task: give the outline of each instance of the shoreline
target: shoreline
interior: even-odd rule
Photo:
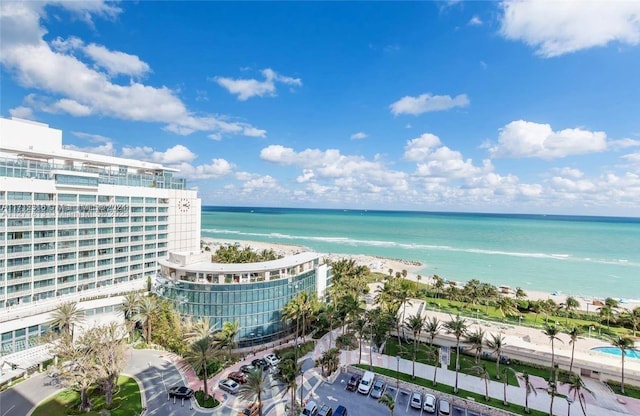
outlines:
[[[426,264],[414,261],[361,254],[327,253],[317,252],[332,261],[336,261],[345,258],[354,260],[360,265],[368,266],[371,271],[388,274],[391,268],[393,276],[397,272],[407,271],[406,279],[427,284],[431,281],[431,276],[420,275],[418,272],[426,267]],[[201,241],[205,242],[214,252],[217,246],[239,243],[242,248],[248,246],[256,250],[271,249],[278,254],[286,256],[295,254],[305,251],[315,251],[304,246],[282,243],[253,241],[253,240],[231,240],[219,238],[202,237]],[[529,289],[521,287],[525,292],[528,300],[542,300],[551,299],[558,304],[565,302],[568,297],[573,297],[580,302],[579,310],[587,312],[594,312],[601,306],[597,302],[604,302],[605,297],[589,296],[558,292],[547,292],[543,290]],[[620,309],[633,309],[640,306],[640,299],[628,299],[621,297],[611,297],[621,302]],[[459,286],[464,286],[464,281],[454,281],[445,279],[445,282]],[[514,287],[495,285],[499,288],[504,287],[509,289],[508,293],[513,295]]]

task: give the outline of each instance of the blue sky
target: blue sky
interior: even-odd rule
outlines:
[[[91,1],[1,2],[1,116],[33,119],[63,130],[63,141],[71,148],[149,160],[179,169],[207,205],[227,205],[586,214],[638,216],[640,197],[640,1],[367,2],[111,2]]]

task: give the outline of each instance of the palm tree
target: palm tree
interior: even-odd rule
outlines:
[[[418,314],[409,316],[405,321],[404,325],[408,330],[412,332],[413,338],[413,354],[412,358],[413,362],[412,379],[415,379],[415,367],[416,357],[418,345],[420,334],[424,326],[425,322],[425,318]]]
[[[570,343],[572,346],[570,365],[570,369],[569,370],[570,374],[572,371],[573,364],[574,360],[574,357],[575,345],[581,333],[580,329],[576,326],[574,326],[568,333],[570,337]]]
[[[552,352],[551,359],[551,377],[553,376],[555,367],[555,350],[554,345],[555,347],[554,341],[557,340],[563,342],[556,336],[560,333],[560,329],[554,325],[547,325],[544,330],[543,333],[550,339]]]
[[[466,334],[468,326],[466,320],[462,318],[457,314],[456,317],[444,323],[445,327],[449,333],[453,334],[456,339],[456,357],[455,380],[454,393],[458,393],[459,360],[460,344],[460,338]]]
[[[262,394],[266,392],[268,388],[272,388],[269,382],[268,374],[260,368],[256,368],[247,374],[247,381],[245,384],[241,384],[238,390],[238,397],[245,400],[250,400],[257,404],[259,409],[259,415],[262,416]]]
[[[217,359],[221,354],[221,350],[213,345],[211,336],[206,336],[192,342],[185,356],[185,360],[193,367],[197,374],[201,375],[203,381],[204,391],[204,395],[205,401],[208,396],[208,386],[207,384],[209,376],[207,372],[208,363]]]
[[[300,321],[301,314],[300,309],[300,305],[296,296],[285,304],[282,311],[281,316],[282,314],[281,320],[288,322],[295,321],[296,325],[296,328],[294,336],[294,340],[296,355],[298,350],[298,337]]]
[[[569,314],[580,306],[580,304],[578,300],[571,296],[570,296],[566,298],[565,302],[560,304],[560,308],[565,310],[566,323],[568,326],[568,320]]]
[[[76,302],[70,302],[61,305],[51,313],[51,318],[49,322],[49,325],[59,330],[63,333],[69,335],[73,338],[75,324],[81,324],[84,320],[84,311],[79,309]]]
[[[332,348],[332,338],[333,324],[338,312],[335,303],[328,303],[330,304],[325,304],[323,312],[325,318],[329,324],[329,348]]]
[[[606,304],[605,305],[599,308],[598,309],[600,317],[607,322],[607,327],[610,328],[610,322],[615,319],[615,314],[616,310],[615,309],[612,305]]]
[[[390,416],[394,416],[394,412],[395,404],[394,398],[387,392],[385,392],[378,400],[378,402],[383,404],[384,405],[388,408],[390,412]]]
[[[500,358],[502,354],[503,350],[506,345],[505,338],[501,333],[495,334],[491,333],[491,338],[486,340],[487,347],[491,349],[492,353],[496,355],[496,376],[498,380],[500,377],[499,366],[500,362]]]
[[[350,326],[356,334],[359,342],[359,358],[358,363],[362,362],[361,361],[362,351],[362,341],[368,326],[368,321],[363,317],[359,317],[352,322]]]
[[[130,333],[130,337],[133,338],[133,331],[135,328],[135,323],[133,319],[137,312],[138,311],[140,298],[139,293],[131,292],[124,295],[123,302],[119,309],[123,314],[126,323]]]
[[[517,376],[517,373],[513,369],[509,367],[505,367],[502,371],[503,387],[503,402],[504,406],[508,406],[507,395],[507,389],[508,379],[509,373],[510,373]]]
[[[435,338],[439,333],[442,328],[440,322],[437,317],[433,316],[426,319],[424,326],[424,330],[429,334],[429,346],[432,347]]]
[[[275,376],[276,381],[285,386],[285,390],[284,394],[291,391],[291,409],[295,408],[295,395],[298,384],[297,383],[297,378],[301,371],[301,365],[296,361],[295,354],[291,353],[282,357],[281,361],[278,365],[278,371]]]
[[[153,318],[157,313],[159,309],[159,305],[156,298],[151,296],[148,296],[141,299],[139,303],[139,307],[137,312],[133,318],[136,322],[140,322],[140,324],[146,326],[146,339],[147,343],[151,343],[152,326],[152,322]]]
[[[524,290],[520,287],[517,287],[515,293],[515,298],[519,300],[527,298],[528,296]]]
[[[201,317],[186,322],[185,335],[184,340],[188,343],[192,343],[204,338],[208,338],[210,339],[213,337],[214,329],[210,324],[210,317]]]
[[[495,307],[501,314],[504,320],[507,316],[512,316],[517,314],[517,307],[513,299],[509,297],[503,296],[497,300]]]
[[[444,279],[437,275],[433,275],[432,279],[433,281],[433,286],[436,298],[439,298],[439,294],[444,290]]]
[[[525,411],[526,413],[530,413],[530,411],[528,403],[529,395],[534,392],[534,395],[538,395],[534,385],[532,384],[530,380],[530,376],[527,371],[523,371],[523,373],[517,377],[519,378],[523,381],[525,389]]]
[[[627,309],[622,317],[624,320],[625,324],[629,325],[632,330],[632,334],[635,338],[637,330],[640,326],[640,307],[637,307],[632,310]]]
[[[478,376],[482,379],[484,380],[485,386],[485,401],[489,401],[488,382],[490,377],[485,365],[473,365],[475,366],[471,367],[470,371]]]
[[[475,350],[475,364],[478,364],[482,351],[483,343],[484,345],[485,332],[481,327],[477,327],[475,331],[466,335],[466,342],[470,345],[473,350]]]
[[[584,391],[592,395],[591,396],[595,398],[594,392],[587,388],[583,381],[581,377],[576,374],[569,374],[569,381],[565,384],[569,384],[569,388],[567,396],[573,395],[573,402],[577,398],[583,412],[583,415],[586,416],[586,403]],[[568,411],[570,413],[570,405]]]
[[[615,347],[619,348],[621,352],[621,358],[622,362],[621,369],[621,393],[625,395],[624,384],[624,369],[625,357],[627,350],[633,349],[634,343],[633,338],[627,337],[620,336],[612,339],[611,344]]]
[[[237,334],[238,336],[240,325],[238,320],[234,322],[225,322],[223,325],[221,330],[215,334],[213,338],[218,347],[222,349],[226,350],[227,359],[231,355],[231,351],[237,347]]]

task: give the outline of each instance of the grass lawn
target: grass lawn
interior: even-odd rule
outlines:
[[[80,399],[80,394],[72,390],[65,390],[40,403],[31,415],[36,416],[57,416],[76,415],[101,416],[100,410],[105,407],[104,398],[105,397],[92,390],[88,391],[93,404],[92,411],[84,413],[80,413],[77,409]],[[110,416],[133,416],[139,414],[142,410],[141,395],[137,383],[133,378],[126,376],[120,376],[118,380],[119,389],[114,396],[113,403],[110,412]]]
[[[458,394],[453,394],[453,386],[449,386],[444,384],[439,383],[434,387],[431,380],[417,377],[411,380],[411,375],[402,373],[398,376],[396,371],[379,367],[373,367],[374,372],[396,379],[397,376],[400,380],[420,386],[424,387],[463,398],[473,398],[475,402],[496,408],[503,409],[521,415],[545,416],[549,413],[530,409],[530,413],[525,413],[524,407],[514,404],[504,405],[502,399],[498,399],[492,398],[488,401],[485,400],[484,395],[471,392],[461,389],[458,390]],[[368,365],[359,364],[358,367],[368,370]],[[524,388],[522,393],[524,396]]]

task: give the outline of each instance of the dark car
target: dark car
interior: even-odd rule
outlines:
[[[259,358],[258,359],[254,359],[251,364],[255,367],[258,368],[262,368],[263,371],[267,370],[269,368],[269,364],[265,359]]]
[[[256,368],[255,366],[251,365],[243,365],[240,367],[240,371],[246,374],[247,374],[255,370]]]
[[[175,386],[171,388],[168,390],[169,396],[184,399],[190,399],[194,394],[194,390],[185,386]]]
[[[346,390],[351,391],[356,391],[361,379],[361,376],[357,375],[352,375],[347,384],[346,389]]]
[[[247,382],[247,377],[243,372],[239,371],[235,371],[228,374],[227,378],[237,382],[243,384]]]

